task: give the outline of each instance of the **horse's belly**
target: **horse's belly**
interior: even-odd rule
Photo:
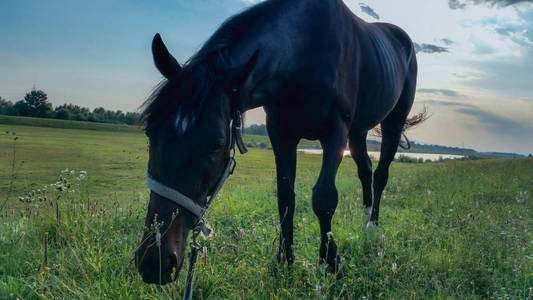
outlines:
[[[354,118],[352,124],[352,128],[356,128],[366,130],[373,128],[386,118],[395,107],[401,93],[401,89],[394,87],[380,87],[374,91],[368,91],[361,93],[357,100]]]
[[[279,101],[278,104],[265,106],[265,110],[267,114],[267,120],[272,123],[277,124],[283,129],[284,133],[295,137],[313,140],[319,139],[328,134],[328,129],[331,123],[332,115],[336,110],[333,102],[326,98],[320,98],[312,97],[308,94],[305,96],[294,96],[286,101]]]

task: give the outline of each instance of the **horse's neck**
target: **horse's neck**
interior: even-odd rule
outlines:
[[[244,95],[242,103],[245,111],[251,109],[267,105],[271,101],[276,101],[275,97],[279,92],[288,77],[292,76],[295,70],[295,64],[302,64],[301,54],[308,50],[310,44],[316,43],[316,39],[320,40],[324,32],[318,28],[317,22],[321,21],[325,24],[329,24],[334,21],[339,22],[333,18],[345,18],[350,15],[343,12],[344,7],[341,1],[322,2],[322,0],[315,0],[311,1],[272,1],[272,7],[265,7],[259,22],[250,21],[250,29],[236,41],[232,48],[229,59],[232,65],[238,66],[246,63],[257,49],[259,52],[259,59],[256,66],[241,88]],[[352,20],[343,19],[342,22],[351,22]],[[316,20],[316,16],[322,16],[321,20]]]
[[[241,87],[239,88],[243,94],[241,98],[241,103],[244,111],[267,105],[274,97],[281,87],[280,74],[285,73],[290,61],[293,60],[291,56],[298,51],[292,41],[296,39],[297,30],[287,32],[287,28],[295,26],[294,21],[290,19],[290,10],[302,10],[300,6],[304,5],[307,1],[290,2],[276,1],[272,1],[272,7],[264,7],[264,13],[261,20],[268,20],[268,23],[262,23],[251,21],[249,30],[233,45],[229,59],[232,66],[238,66],[246,64],[254,53],[259,49],[259,57],[256,65]]]

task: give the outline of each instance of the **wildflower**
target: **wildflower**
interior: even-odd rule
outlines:
[[[39,272],[39,276],[42,278],[44,276],[45,272],[44,271],[40,273]]]
[[[177,269],[175,268],[177,267],[172,267],[172,272],[175,273]]]
[[[71,238],[73,241],[77,238],[73,235],[72,234]]]
[[[396,263],[393,263],[392,266],[392,270],[393,272],[397,270],[398,267]]]
[[[87,243],[87,237],[84,237],[83,240],[84,243]]]
[[[44,270],[45,271],[49,271],[50,270],[49,267],[45,267]]]

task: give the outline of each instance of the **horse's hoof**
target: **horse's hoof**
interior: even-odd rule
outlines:
[[[276,256],[276,257],[278,264],[285,264],[285,263],[290,267],[294,262],[294,256],[292,255],[287,257],[283,252],[278,252]]]
[[[342,259],[341,256],[337,255],[334,259],[334,260],[327,263],[328,265],[326,269],[327,273],[335,275],[338,279],[343,277],[344,275],[344,270],[345,264]]]
[[[377,226],[374,221],[368,221],[368,223],[366,225],[366,229],[370,231],[375,231],[377,230]]]

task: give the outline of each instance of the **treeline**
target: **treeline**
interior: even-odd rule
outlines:
[[[93,109],[92,111],[88,108],[70,104],[65,104],[54,107],[49,103],[47,94],[41,90],[34,89],[25,95],[24,99],[14,103],[0,97],[0,115],[22,116],[29,117],[52,118],[56,119],[71,120],[105,123],[120,123],[134,125],[139,115],[137,113],[107,110],[101,107]]]
[[[266,125],[262,125],[253,124],[249,126],[244,129],[245,134],[256,135],[265,136],[269,135],[267,133]]]

